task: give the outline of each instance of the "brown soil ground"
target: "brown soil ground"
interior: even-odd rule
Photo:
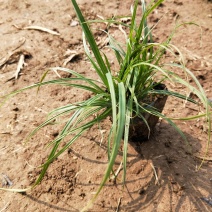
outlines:
[[[211,211],[211,206],[200,198],[212,196],[212,149],[209,149],[208,159],[197,172],[197,169],[201,162],[195,155],[203,155],[207,142],[206,130],[201,119],[190,122],[176,122],[187,137],[192,149],[192,154],[179,134],[168,124],[164,120],[159,123],[154,134],[148,142],[138,143],[129,143],[128,166],[126,188],[122,188],[121,179],[122,171],[116,182],[112,181],[108,182],[90,211],[125,211],[129,212],[144,211],[184,211]],[[0,0],[0,41],[0,60],[3,64],[0,68],[0,96],[20,88],[38,82],[47,68],[58,66],[67,67],[92,78],[96,77],[83,52],[81,27],[75,24],[77,20],[70,0],[35,1],[31,0]],[[13,184],[11,188],[26,188],[34,182],[39,173],[39,165],[43,163],[49,150],[44,146],[55,137],[61,128],[56,126],[50,126],[37,133],[26,145],[22,144],[28,133],[45,120],[47,113],[56,107],[80,100],[89,98],[89,94],[76,89],[57,86],[45,86],[37,94],[36,90],[29,90],[12,98],[4,104],[0,111],[0,176],[7,175]],[[50,167],[42,183],[34,189],[24,194],[0,191],[0,211],[20,212],[49,211],[78,211],[83,208],[92,197],[97,189],[107,165],[106,137],[100,146],[101,137],[97,125],[76,142],[71,149],[59,157]],[[150,16],[150,25],[154,24],[160,20],[154,31],[154,37],[156,41],[166,39],[175,25],[175,21],[182,22],[196,22],[201,28],[193,25],[181,28],[176,34],[173,41],[184,54],[187,65],[199,79],[206,92],[208,98],[212,98],[212,44],[211,40],[212,30],[212,2],[205,0],[168,0]],[[77,0],[87,19],[96,19],[101,16],[105,18],[110,18],[114,15],[129,15],[131,0],[119,1],[87,0]],[[198,109],[174,99],[169,98],[163,112],[169,116],[182,117],[194,114]],[[21,55],[24,55],[26,63],[17,80],[13,78]],[[54,35],[43,31],[23,29],[32,25],[40,26],[53,30],[60,34]],[[97,41],[104,47],[104,40],[107,36],[94,29]],[[76,51],[78,55],[65,65],[67,50]],[[109,120],[102,124],[102,133],[106,133],[109,127]],[[120,31],[118,27],[114,26],[111,32],[116,36]],[[55,73],[51,73],[47,76],[52,79],[58,77]],[[153,166],[157,172],[158,182],[156,181]],[[202,40],[200,39],[202,29]]]

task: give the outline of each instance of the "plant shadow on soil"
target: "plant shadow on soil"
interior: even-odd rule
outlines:
[[[160,130],[152,135],[149,141],[141,142],[129,142],[128,155],[128,164],[126,186],[123,191],[122,186],[118,179],[115,183],[111,181],[105,185],[102,194],[100,192],[100,198],[104,200],[104,195],[110,194],[112,189],[117,198],[121,197],[122,201],[119,207],[119,211],[148,211],[155,210],[160,211],[160,204],[165,205],[166,211],[185,211],[189,204],[198,211],[209,211],[210,206],[205,202],[200,199],[209,192],[211,187],[210,177],[209,174],[212,170],[212,166],[208,163],[204,163],[198,172],[196,168],[200,165],[201,161],[192,155],[200,151],[201,151],[202,145],[197,139],[186,133],[185,134],[192,149],[192,154],[189,151],[189,149],[182,137],[176,132],[174,128],[164,122],[162,122],[160,126]],[[34,197],[33,193],[25,196],[38,203],[58,211],[69,211],[74,212],[78,210],[66,203],[67,207],[65,208],[47,202]],[[91,159],[83,154],[70,150],[69,153],[93,165],[106,165],[106,163],[99,160]],[[101,211],[105,211],[116,210],[117,208],[106,203],[102,206],[98,201],[94,204],[94,209],[88,211],[99,211],[95,209],[102,207]],[[80,181],[75,184],[88,191],[90,186],[98,188],[100,182],[85,183]],[[156,180],[153,167],[154,167],[158,178],[158,183]],[[106,151],[106,146],[102,144],[100,148]],[[117,177],[120,178],[122,174],[122,169]],[[58,201],[63,201],[61,195]],[[81,200],[86,203],[87,200]],[[99,144],[98,142],[94,141],[95,143]]]
[[[39,199],[32,196],[33,195],[25,194],[27,198],[28,198],[33,201],[34,201],[39,204],[46,206],[49,208],[50,208],[57,211],[73,212],[78,212],[78,210],[76,209],[68,209],[54,205],[54,204],[47,203],[46,201],[39,200]],[[74,208],[70,206],[68,206],[71,208]]]
[[[186,202],[187,198],[192,203],[194,208],[198,211],[210,211],[209,205],[201,200],[205,191],[209,193],[211,188],[210,175],[212,167],[208,167],[206,163],[202,165],[201,170],[197,171],[198,168],[202,161],[194,157],[194,153],[201,152],[202,147],[200,143],[197,139],[186,133],[184,133],[188,141],[189,147],[179,134],[170,125],[163,123],[161,127],[161,132],[152,136],[148,142],[136,143],[130,143],[132,147],[140,156],[134,159],[131,163],[137,163],[140,159],[151,161],[152,166],[154,166],[158,178],[157,182],[155,173],[145,186],[134,191],[140,194],[137,198],[133,200],[127,205],[122,205],[122,208],[128,211],[135,211],[144,210],[148,211],[148,206],[152,204],[155,205],[155,209],[159,209],[160,203],[165,204],[168,211],[183,211],[188,207]]]

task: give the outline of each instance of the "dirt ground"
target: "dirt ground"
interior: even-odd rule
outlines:
[[[112,180],[108,182],[90,211],[124,211],[128,212],[145,211],[183,211],[211,211],[212,207],[203,198],[209,198],[212,194],[212,150],[210,146],[206,162],[202,165],[201,169],[197,171],[201,161],[197,156],[203,156],[207,142],[207,135],[202,119],[190,122],[176,122],[187,137],[192,149],[192,154],[182,138],[170,125],[163,121],[158,124],[154,134],[148,142],[138,143],[129,143],[128,166],[126,187],[122,189],[121,178],[121,173],[116,182]],[[0,41],[0,97],[19,88],[38,82],[47,68],[58,66],[70,68],[92,78],[96,77],[83,52],[82,39],[82,33],[70,1],[45,0],[0,0]],[[57,107],[80,100],[89,98],[89,94],[76,89],[57,86],[45,86],[37,93],[36,89],[30,90],[13,97],[4,104],[0,110],[0,163],[1,187],[8,188],[25,188],[31,186],[40,172],[38,166],[44,162],[49,149],[45,148],[47,143],[56,136],[61,128],[54,125],[43,129],[26,144],[23,143],[29,132],[44,121],[48,112]],[[72,212],[81,210],[93,196],[98,187],[107,165],[106,138],[102,141],[98,126],[96,126],[76,142],[71,149],[59,157],[50,167],[41,184],[34,189],[28,191],[24,194],[0,191],[0,211],[20,212],[49,211],[68,211]],[[192,25],[179,29],[172,42],[183,52],[187,65],[199,79],[206,92],[208,98],[212,98],[212,44],[211,40],[212,30],[212,2],[205,0],[166,0],[150,17],[150,26],[160,21],[153,32],[155,41],[161,41],[165,40],[177,22],[195,22],[202,28]],[[87,19],[110,18],[115,15],[124,16],[129,15],[132,0],[119,1],[87,0],[77,0]],[[179,100],[169,98],[163,112],[167,115],[178,117],[184,117],[197,113],[198,109],[186,104],[180,104]],[[103,48],[106,44],[104,34],[94,28],[96,40]],[[14,78],[20,58],[24,59],[25,63],[18,76],[18,80]],[[49,33],[34,29],[27,29],[28,26],[38,26],[53,30]],[[102,124],[102,133],[106,134],[109,127],[109,119]],[[5,174],[13,183],[12,187],[5,186],[3,181]],[[115,26],[111,28],[114,35],[121,31]],[[58,78],[53,72],[48,75],[49,79]],[[158,181],[156,181],[154,171],[157,171]],[[120,162],[118,158],[117,168]]]

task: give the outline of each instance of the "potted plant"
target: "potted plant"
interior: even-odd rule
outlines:
[[[121,144],[123,143],[123,182],[125,182],[126,172],[128,140],[140,137],[148,138],[158,119],[163,118],[169,123],[186,139],[181,130],[173,123],[172,119],[162,114],[162,110],[168,96],[172,96],[183,99],[190,102],[203,105],[205,109],[205,113],[192,117],[187,117],[182,120],[188,120],[206,116],[206,121],[208,125],[208,141],[210,141],[211,123],[210,113],[211,104],[208,100],[202,87],[192,72],[187,69],[182,62],[177,63],[163,64],[163,57],[166,51],[174,55],[174,51],[178,50],[170,42],[175,32],[173,32],[164,43],[154,43],[152,37],[152,31],[147,24],[147,18],[152,11],[164,1],[160,0],[151,4],[146,7],[144,0],[141,0],[142,15],[139,21],[137,15],[137,10],[139,6],[139,1],[135,0],[132,10],[131,21],[129,25],[117,20],[105,20],[108,22],[122,24],[128,28],[129,32],[126,41],[126,46],[122,47],[108,32],[109,42],[109,46],[113,51],[119,65],[119,69],[115,74],[111,69],[109,61],[106,55],[100,52],[88,23],[83,16],[76,0],[71,0],[83,31],[83,43],[85,52],[92,66],[98,75],[100,80],[92,79],[86,77],[72,70],[60,67],[52,68],[48,71],[60,70],[69,73],[73,76],[69,78],[61,78],[49,81],[44,81],[47,72],[43,76],[41,82],[14,92],[4,97],[6,99],[25,90],[50,84],[57,84],[65,86],[73,86],[92,93],[91,98],[58,108],[50,112],[47,120],[29,134],[28,139],[44,127],[59,117],[68,114],[72,114],[59,134],[51,143],[51,151],[46,161],[42,166],[41,172],[33,187],[39,184],[42,180],[49,166],[55,159],[72,145],[83,133],[94,125],[102,121],[107,117],[111,117],[112,122],[110,132],[108,138],[108,165],[101,183],[92,201],[93,202],[113,172],[113,167]],[[167,81],[176,84],[180,84],[184,86],[197,96],[199,101],[193,99],[180,93],[166,89],[164,85]],[[177,68],[183,70],[185,74],[185,79],[172,70],[171,67]],[[61,145],[65,137],[72,135],[72,137],[67,143]],[[189,83],[190,78],[195,82],[194,86]],[[12,190],[22,192],[27,190],[22,189],[18,190]],[[138,134],[137,125],[142,133]],[[179,24],[174,31],[181,26]],[[94,118],[92,114],[96,114]]]

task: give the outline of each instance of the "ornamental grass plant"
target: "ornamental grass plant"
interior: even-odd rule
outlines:
[[[120,18],[104,20],[104,22],[120,24],[129,29],[124,47],[117,41],[112,36],[109,31],[105,32],[108,36],[109,40],[109,47],[113,52],[119,66],[119,70],[113,71],[107,55],[100,51],[90,27],[92,21],[86,21],[76,1],[71,0],[83,32],[83,42],[85,53],[92,67],[98,75],[99,80],[86,77],[72,70],[60,67],[50,68],[43,76],[40,82],[11,93],[3,97],[5,101],[10,97],[26,90],[36,87],[40,89],[44,86],[49,84],[73,87],[86,91],[93,92],[89,99],[66,105],[55,109],[48,114],[48,119],[30,133],[27,140],[37,133],[42,128],[48,125],[54,120],[65,116],[68,118],[63,128],[58,135],[49,145],[50,153],[46,161],[41,167],[41,173],[32,187],[34,187],[41,182],[49,166],[54,160],[71,146],[84,133],[93,126],[98,124],[108,117],[112,119],[109,135],[107,139],[108,146],[107,150],[108,158],[108,164],[103,178],[98,189],[93,198],[92,203],[94,201],[111,175],[115,175],[114,165],[121,145],[123,145],[122,157],[123,175],[123,185],[125,181],[127,170],[127,151],[130,132],[130,126],[135,118],[140,118],[147,127],[150,134],[151,130],[144,114],[150,114],[156,116],[165,120],[177,130],[186,141],[186,138],[182,132],[173,122],[174,118],[170,118],[169,115],[165,115],[151,104],[154,98],[160,96],[171,96],[191,102],[193,104],[199,104],[204,108],[205,112],[192,117],[185,117],[180,120],[190,120],[205,117],[208,131],[208,146],[210,141],[211,123],[211,104],[208,100],[204,90],[199,82],[192,72],[186,68],[181,57],[182,55],[176,46],[170,43],[175,32],[182,25],[177,25],[166,41],[156,44],[153,40],[152,32],[155,28],[149,29],[147,22],[148,16],[165,0],[152,1],[150,5],[146,5],[144,0],[139,1],[135,0],[131,10],[131,19],[130,24],[121,22]],[[196,101],[183,93],[159,88],[160,83],[166,84],[167,82],[173,85],[182,85],[188,90],[188,94],[192,92],[198,99]],[[72,74],[70,78],[61,78],[45,81],[45,77],[49,71],[56,71],[59,70]],[[163,63],[164,56],[167,52],[176,58],[177,62]],[[142,10],[141,18],[136,14],[140,6]],[[64,138],[71,136],[71,139],[64,143]],[[12,190],[22,192],[27,190],[20,189]],[[190,79],[194,81],[194,86],[189,83]],[[184,76],[177,71],[172,70],[181,70],[184,74]],[[176,50],[179,54],[176,56]]]

